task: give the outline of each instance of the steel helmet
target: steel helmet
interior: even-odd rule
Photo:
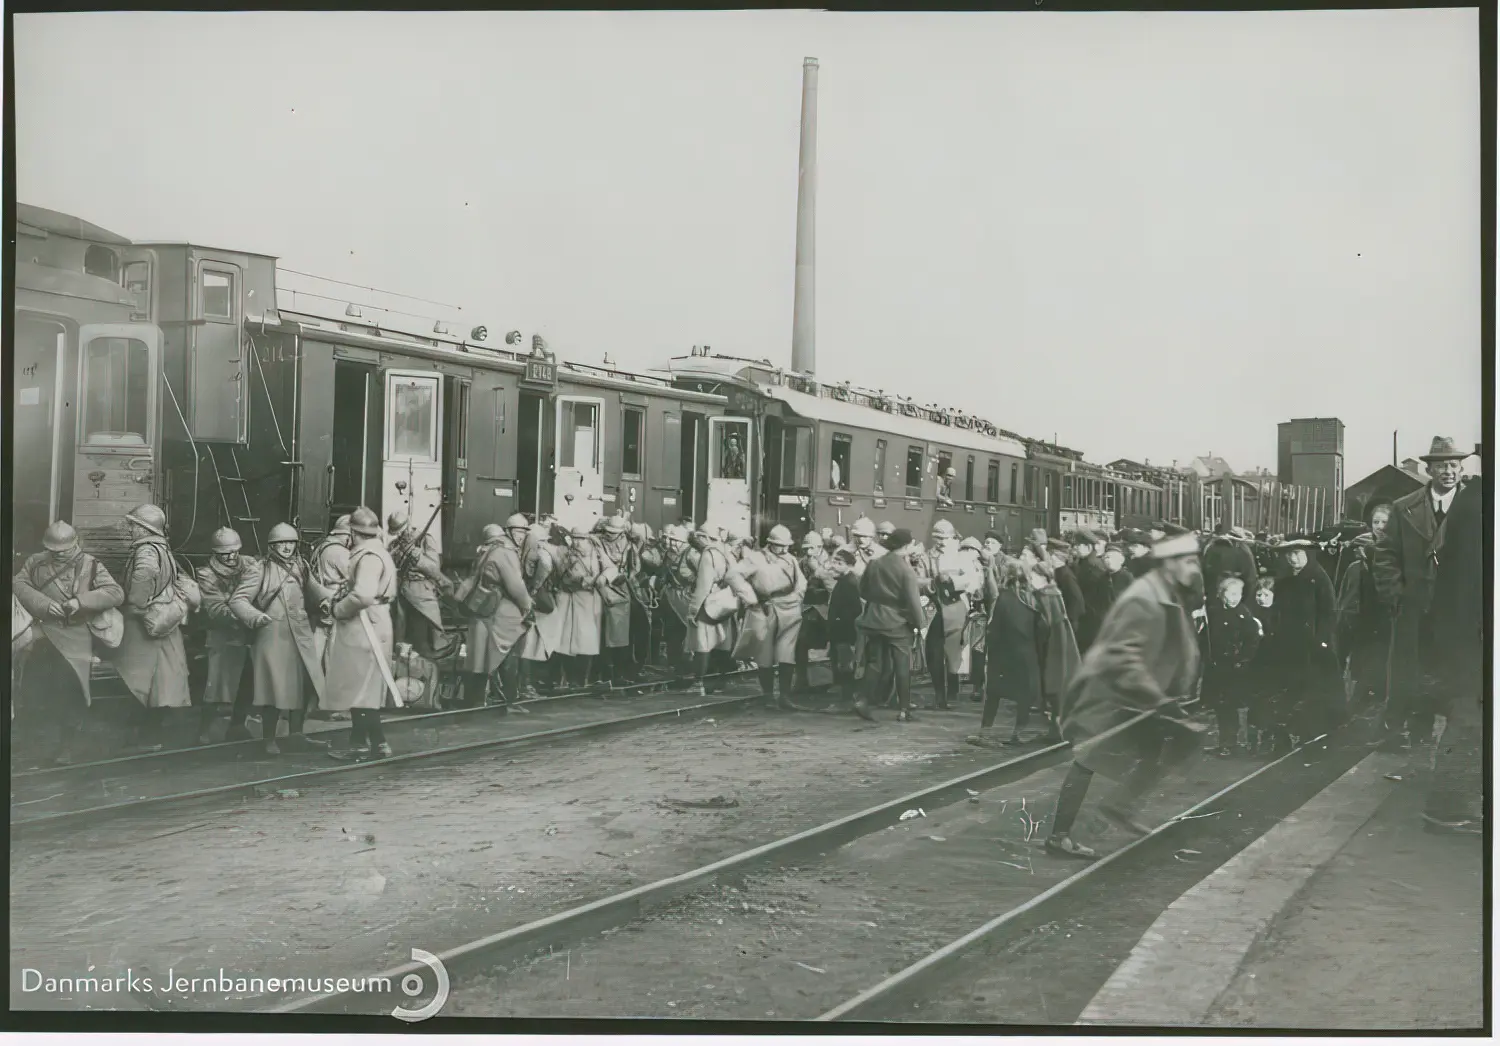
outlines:
[[[211,551],[216,554],[225,554],[241,551],[242,543],[240,536],[232,529],[227,527],[216,530],[211,537]]]
[[[503,526],[506,531],[517,529],[528,530],[531,525],[525,515],[521,513],[514,513],[505,520]]]
[[[484,544],[489,544],[499,540],[504,536],[504,530],[499,524],[491,523],[486,525],[482,528],[481,535],[481,542]]]
[[[284,522],[274,525],[268,536],[267,544],[275,544],[289,542],[295,543],[300,541],[300,534],[290,525]]]
[[[877,531],[874,522],[865,516],[861,516],[853,525],[851,532],[854,536],[861,536],[872,537],[876,536]]]
[[[789,530],[785,525],[778,525],[772,527],[766,539],[766,544],[785,547],[789,547],[792,543],[792,538]]]
[[[951,522],[945,519],[941,519],[933,524],[931,532],[934,537],[945,539],[952,538],[957,536],[956,530]]]
[[[161,537],[165,534],[166,524],[165,513],[158,507],[149,503],[135,507],[125,518],[129,521],[139,525]]]
[[[342,535],[346,535],[350,534],[350,516],[346,514],[338,517],[329,532],[329,536]]]
[[[53,552],[64,552],[72,550],[77,544],[77,536],[73,527],[67,521],[58,521],[51,524],[44,533],[42,541],[44,548]]]
[[[592,535],[593,531],[591,526],[585,523],[578,523],[573,526],[569,532],[571,537],[577,539],[587,539]]]
[[[367,507],[361,506],[350,515],[350,529],[353,534],[363,537],[371,537],[378,536],[380,532],[380,526],[378,518],[374,512]]]
[[[896,526],[893,522],[886,520],[878,524],[877,528],[877,534],[882,538],[887,537],[895,532]]]
[[[979,551],[982,547],[978,539],[971,536],[963,539],[960,545],[960,549],[965,549]]]
[[[406,528],[409,522],[409,515],[403,510],[398,509],[390,514],[387,521],[388,529],[393,533],[397,533]]]
[[[820,539],[818,534],[810,531],[804,537],[800,546],[805,549],[816,549],[822,547],[823,543]]]
[[[617,534],[626,532],[629,527],[628,521],[621,515],[616,514],[603,519],[603,528],[607,533]]]

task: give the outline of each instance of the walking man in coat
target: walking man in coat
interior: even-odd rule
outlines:
[[[1150,831],[1136,820],[1134,808],[1170,767],[1184,762],[1196,752],[1204,727],[1192,721],[1181,705],[1191,697],[1199,667],[1198,641],[1187,604],[1201,583],[1197,538],[1190,534],[1167,537],[1152,548],[1151,567],[1112,607],[1096,639],[1068,687],[1061,706],[1062,734],[1073,745],[1074,761],[1062,786],[1045,850],[1053,854],[1090,860],[1098,853],[1072,840],[1071,831],[1094,773],[1099,773],[1121,783],[1117,791],[1100,804],[1100,812],[1133,835]]]
[[[73,761],[73,746],[91,699],[90,678],[94,639],[88,622],[123,603],[125,592],[101,563],[81,549],[73,526],[60,520],[50,525],[43,535],[43,551],[29,557],[13,580],[13,595],[34,619],[41,636],[26,649],[12,702],[57,724],[59,745],[53,760],[59,766]]]
[[[293,752],[326,747],[323,742],[305,737],[304,726],[307,707],[315,705],[324,689],[325,677],[306,606],[309,596],[320,603],[334,595],[334,590],[318,585],[297,551],[299,540],[297,531],[287,523],[277,523],[268,534],[269,555],[245,574],[233,601],[250,609],[253,633],[251,657],[254,680],[254,703],[262,716],[262,737],[267,755],[280,755],[275,733],[281,714],[286,713],[288,724],[287,748]]]
[[[1384,722],[1386,741],[1383,748],[1389,751],[1402,748],[1402,734],[1409,731],[1412,742],[1423,742],[1430,737],[1434,715],[1432,686],[1423,676],[1436,676],[1435,638],[1429,613],[1446,531],[1446,522],[1463,478],[1462,461],[1469,453],[1459,449],[1450,437],[1434,437],[1428,454],[1422,456],[1431,480],[1423,487],[1395,501],[1387,527],[1373,549],[1371,569],[1377,591],[1390,610],[1394,621],[1390,690]]]
[[[253,703],[254,691],[247,673],[255,619],[248,602],[234,600],[235,593],[250,574],[258,578],[258,566],[254,558],[242,553],[242,540],[234,529],[220,528],[211,537],[209,562],[197,569],[196,576],[202,595],[201,613],[206,622],[207,678],[201,699],[198,744],[211,744],[211,727],[224,709],[229,709],[229,722],[224,741],[248,741],[251,736],[245,724]]]
[[[353,720],[348,749],[329,754],[340,762],[359,762],[391,756],[392,750],[384,735],[380,715],[387,693],[396,689],[390,666],[394,651],[391,606],[398,593],[398,569],[381,539],[379,519],[371,509],[361,506],[351,516],[351,529],[354,541],[349,560],[350,581],[325,602],[325,613],[335,621],[326,658],[325,706],[331,710],[350,711]]]

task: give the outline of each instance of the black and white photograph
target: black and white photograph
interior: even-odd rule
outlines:
[[[261,10],[9,12],[4,518],[10,537],[10,1027],[37,1031],[736,1034],[1488,1034],[1496,7],[1109,10],[1027,0],[989,10]]]

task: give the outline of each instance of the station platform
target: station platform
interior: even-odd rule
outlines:
[[[1079,1024],[1102,1026],[1158,1026],[1239,1029],[1379,1031],[1478,1031],[1484,1027],[1484,836],[1437,835],[1424,830],[1421,816],[1429,776],[1413,756],[1372,753],[1303,807],[1178,899],[1156,922],[1080,1016]]]

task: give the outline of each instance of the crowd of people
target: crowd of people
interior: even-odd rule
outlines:
[[[1360,707],[1383,706],[1387,748],[1419,741],[1456,714],[1431,681],[1435,671],[1458,693],[1479,677],[1471,643],[1477,622],[1450,607],[1477,605],[1477,589],[1463,588],[1434,550],[1458,527],[1468,557],[1481,529],[1470,520],[1480,492],[1461,484],[1455,449],[1434,443],[1431,486],[1374,513],[1369,528],[1321,543],[1307,536],[1269,537],[1222,525],[1206,536],[1160,521],[1149,531],[1033,533],[1014,545],[998,533],[966,538],[940,517],[923,545],[907,530],[861,516],[845,536],[812,531],[797,544],[786,526],[772,526],[761,544],[707,525],[652,528],[617,514],[577,527],[518,514],[485,528],[466,577],[449,578],[432,537],[397,512],[384,525],[368,507],[339,518],[304,558],[293,526],[272,527],[265,557],[250,556],[230,528],[214,533],[210,561],[190,572],[169,548],[163,511],[145,504],[128,514],[132,551],[120,583],[63,522],[54,523],[13,581],[16,693],[58,729],[58,762],[67,762],[89,695],[96,650],[111,662],[138,704],[138,746],[159,746],[162,715],[194,704],[182,632],[191,620],[204,630],[207,670],[198,698],[198,741],[210,744],[223,717],[226,740],[249,740],[248,718],[258,712],[265,752],[320,747],[303,729],[308,716],[350,714],[351,743],[334,758],[361,761],[391,755],[380,720],[382,708],[437,701],[436,688],[415,686],[402,665],[445,663],[459,679],[449,704],[511,703],[559,687],[631,683],[648,664],[689,679],[702,695],[722,684],[722,671],[752,665],[770,708],[800,710],[812,652],[827,650],[836,702],[866,721],[890,707],[899,723],[914,719],[913,676],[931,679],[931,708],[946,710],[965,696],[982,706],[975,744],[1071,741],[1081,752],[1048,846],[1082,856],[1067,831],[1095,765],[1142,754],[1135,741],[1095,743],[1138,714],[1182,725],[1202,718],[1172,712],[1195,704],[1212,712],[1217,755],[1274,754],[1329,733]],[[995,727],[1003,704],[1015,709],[1007,731]],[[1112,808],[1128,822],[1128,800]],[[1456,677],[1458,659],[1474,672]]]

